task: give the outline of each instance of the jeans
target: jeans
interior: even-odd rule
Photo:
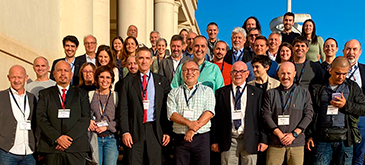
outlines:
[[[35,165],[36,163],[36,162],[32,154],[28,155],[15,155],[5,151],[1,149],[0,150],[0,165]]]
[[[98,137],[99,153],[99,165],[116,165],[119,153],[117,142],[117,141],[114,135],[108,135],[110,136],[102,137]]]
[[[363,165],[364,161],[365,147],[365,118],[364,116],[360,116],[359,119],[358,126],[359,132],[360,130],[361,138],[362,138],[361,143],[358,143],[354,145],[353,161],[353,165]]]
[[[344,142],[330,142],[316,141],[315,143],[315,147],[313,150],[314,157],[314,161],[313,164],[316,165],[327,165],[332,164],[339,165],[350,165],[352,164],[353,150],[353,146],[345,147]],[[332,159],[332,163],[331,164],[331,159]]]

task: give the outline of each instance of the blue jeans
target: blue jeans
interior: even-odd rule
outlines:
[[[117,142],[117,141],[114,135],[109,135],[111,136],[102,137],[98,137],[99,155],[99,165],[115,165],[117,164],[117,160],[119,153]]]
[[[32,154],[28,155],[15,155],[5,151],[1,149],[0,150],[0,165],[35,165],[36,163],[36,162]]]
[[[364,116],[360,116],[359,118],[358,127],[362,138],[361,143],[358,143],[354,145],[354,150],[353,165],[363,165],[364,161],[365,147],[365,118]]]
[[[332,164],[341,165],[350,165],[352,164],[353,150],[353,146],[345,147],[344,142],[330,142],[316,141],[315,143],[315,147],[313,151],[314,153],[314,160],[313,164],[316,165],[329,165],[332,158]]]

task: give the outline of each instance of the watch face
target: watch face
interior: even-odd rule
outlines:
[[[293,132],[293,135],[296,139],[298,136],[299,135],[295,132]]]

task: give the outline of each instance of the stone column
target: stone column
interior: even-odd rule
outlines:
[[[169,44],[172,36],[174,33],[174,0],[155,0],[155,30],[159,31],[161,35],[161,37],[166,39]]]
[[[110,0],[93,0],[93,35],[97,38],[98,44],[99,45],[103,44],[110,45]]]
[[[178,34],[179,33],[178,28],[179,11],[179,9],[181,5],[182,4],[178,1],[175,1],[174,4],[174,34]]]

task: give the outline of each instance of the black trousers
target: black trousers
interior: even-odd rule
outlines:
[[[187,165],[191,164],[196,165],[209,165],[210,163],[210,136],[208,131],[207,133],[199,134],[195,134],[191,143],[184,140],[185,135],[181,134],[177,134],[175,137],[175,147],[176,165]]]
[[[68,153],[62,152],[64,153],[44,154],[45,165],[85,165],[86,163],[85,156],[86,158],[87,153],[77,153],[79,152],[72,153]]]
[[[154,129],[154,122],[150,123],[145,123],[144,126],[145,132],[145,136],[144,138],[142,137],[140,142],[132,144],[132,148],[130,148],[126,147],[128,162],[129,165],[141,165],[145,164],[154,165],[161,165],[162,163],[162,150],[161,145],[157,138],[157,136]]]

